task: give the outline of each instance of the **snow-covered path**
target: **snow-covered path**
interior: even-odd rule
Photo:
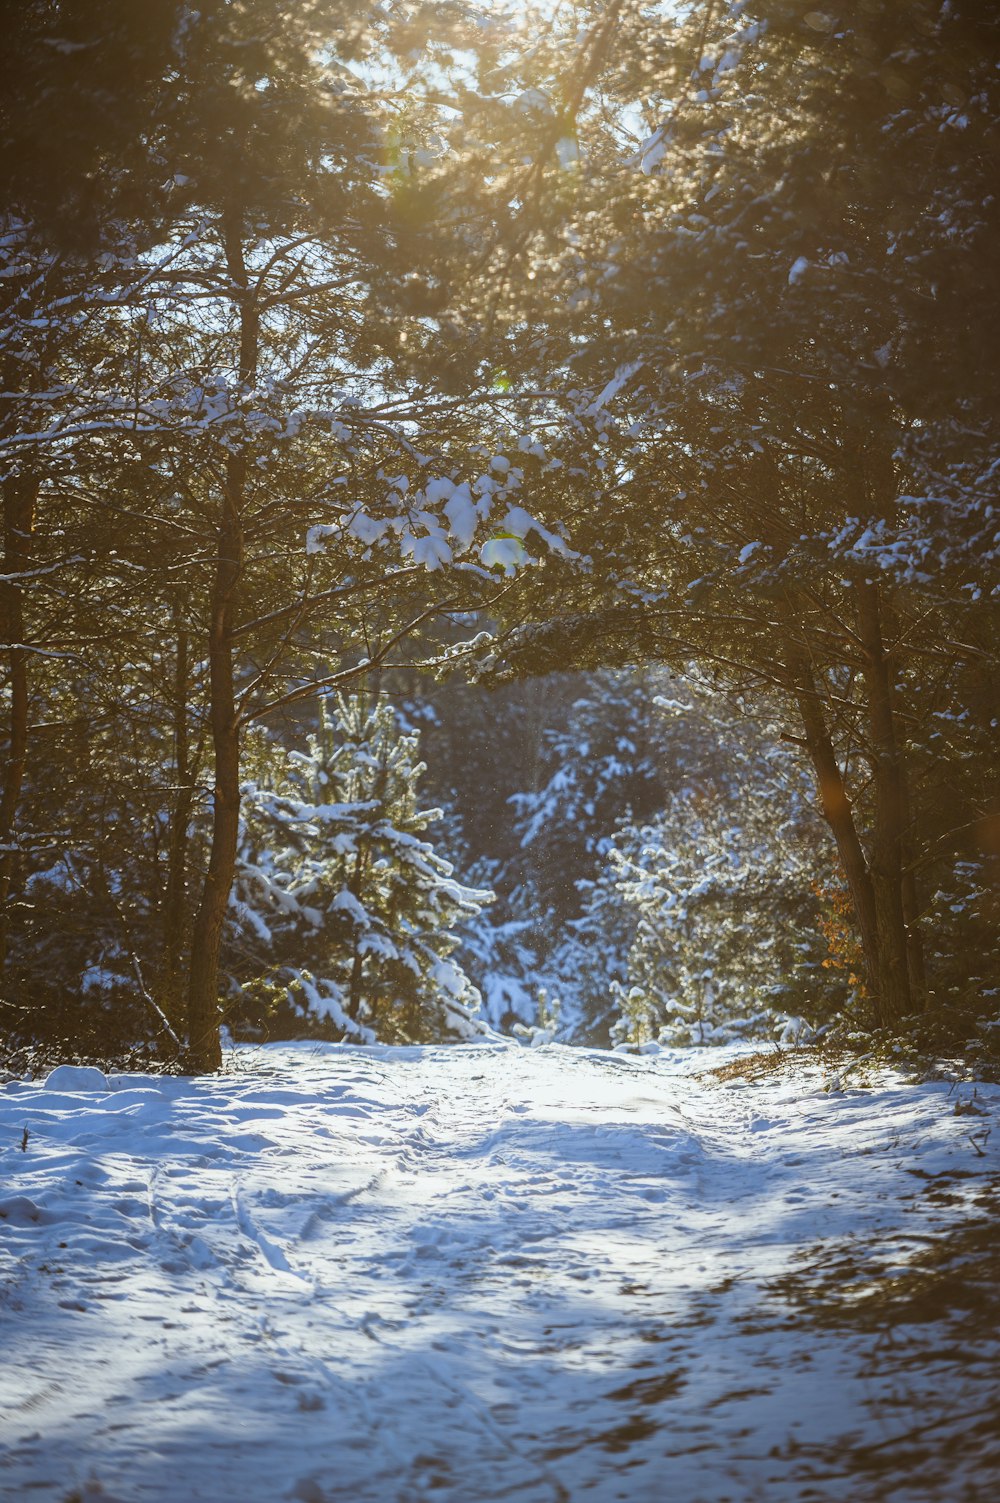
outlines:
[[[442,1050],[289,1046],[238,1052],[231,1073],[215,1078],[94,1077],[65,1067],[44,1085],[10,1083],[0,1091],[0,1271],[0,1494],[4,1499],[342,1503],[476,1503],[507,1498],[522,1503],[736,1503],[823,1500],[976,1503],[1000,1489],[1000,1265],[992,1234],[1000,1198],[1000,1088],[877,1081],[871,1088],[827,1092],[813,1063],[763,1084],[698,1078],[718,1056],[633,1057],[549,1046],[535,1050],[482,1044]]]

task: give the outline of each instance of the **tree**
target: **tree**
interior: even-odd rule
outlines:
[[[422,307],[404,308],[394,291],[431,247],[430,229],[385,168],[392,141],[424,126],[398,89],[378,91],[373,74],[393,67],[394,23],[382,9],[318,0],[295,9],[267,0],[235,8],[220,1],[191,12],[162,8],[123,111],[141,146],[115,155],[111,136],[98,130],[79,145],[89,161],[110,160],[109,191],[96,194],[90,232],[73,249],[74,301],[61,320],[60,382],[44,381],[45,421],[22,401],[5,439],[7,452],[27,457],[44,505],[71,518],[68,536],[82,545],[68,560],[86,583],[86,604],[116,597],[114,642],[140,657],[166,628],[174,669],[156,733],[174,745],[168,840],[163,844],[161,998],[170,1012],[185,969],[187,1057],[194,1069],[218,1064],[218,960],[238,842],[241,754],[247,727],[331,685],[348,685],[384,662],[408,635],[441,611],[479,603],[494,587],[475,550],[499,528],[497,555],[516,553],[533,520],[513,499],[523,472],[484,441],[483,423],[427,404],[393,363],[407,326],[421,329]],[[135,43],[135,23],[109,3],[96,19],[81,7],[33,8],[25,23],[25,54],[34,66],[108,40],[114,57]],[[211,822],[200,899],[188,915],[189,864],[202,856],[196,747],[207,743]],[[25,723],[18,607],[26,560],[14,554],[8,618],[15,720]],[[81,104],[79,68],[53,71],[52,100],[70,114]],[[85,645],[94,667],[100,652],[79,611],[59,623],[69,651]],[[17,802],[24,737],[14,734],[1,815]],[[38,300],[15,323],[38,355]],[[398,318],[371,316],[379,297],[398,305]],[[33,649],[49,650],[36,628]]]
[[[572,192],[548,163],[549,213],[536,195],[518,250],[537,275],[506,324],[504,370],[536,388],[541,369],[559,385],[576,453],[566,512],[570,540],[588,567],[566,568],[561,591],[548,576],[529,628],[508,616],[507,672],[538,672],[559,665],[702,658],[731,686],[781,694],[787,731],[806,751],[849,889],[864,954],[869,1022],[890,1026],[949,994],[949,962],[927,977],[928,903],[936,883],[966,857],[965,827],[980,830],[979,871],[984,876],[997,800],[996,776],[982,757],[987,682],[995,683],[997,545],[978,480],[996,456],[996,343],[971,331],[973,306],[991,329],[998,303],[985,271],[997,232],[992,188],[998,22],[975,5],[913,7],[905,18],[861,8],[839,17],[769,0],[743,8],[705,3],[652,29],[642,6],[623,6],[603,44],[591,99],[576,110]],[[558,407],[550,397],[535,412],[552,423]],[[947,747],[933,721],[951,717]]]
[[[493,1027],[505,1029],[534,1021],[540,988],[560,997],[560,1036],[580,1037],[576,982],[565,968],[567,942],[580,916],[581,886],[596,875],[616,825],[625,817],[644,818],[657,810],[675,766],[654,734],[653,692],[663,674],[598,672],[592,675],[557,674],[488,691],[455,680],[430,689],[411,684],[408,713],[424,730],[434,797],[444,803],[456,822],[462,868],[475,883],[493,889],[497,901],[462,928],[464,961],[484,996],[484,1009]],[[594,986],[608,990],[598,966]],[[594,936],[580,930],[583,947]]]
[[[319,729],[307,739],[307,752],[287,751],[271,777],[244,787],[244,818],[235,895],[239,925],[252,947],[276,957],[277,969],[342,1036],[412,1042],[473,1036],[479,996],[460,967],[449,958],[457,945],[453,927],[475,916],[491,894],[461,886],[449,865],[423,837],[441,811],[419,807],[418,786],[424,767],[418,758],[419,735],[398,730],[395,712],[383,696],[368,705],[362,696],[322,701]]]
[[[706,754],[700,767],[670,790],[663,810],[645,827],[626,826],[617,834],[608,857],[609,876],[634,924],[624,979],[612,985],[620,1013],[612,1034],[636,1042],[711,1043],[737,1036],[765,1036],[822,1023],[855,997],[828,968],[830,958],[819,899],[832,887],[833,853],[810,803],[803,758],[789,747],[775,748],[776,732],[759,705],[719,704],[716,696],[673,703],[670,718],[700,722]]]
[[[46,482],[74,467],[63,443],[66,433],[122,421],[122,407],[93,378],[107,352],[94,353],[94,316],[121,303],[135,277],[135,252],[158,242],[163,193],[156,157],[154,121],[167,93],[174,35],[185,8],[173,0],[156,0],[141,10],[117,0],[46,2],[3,5],[4,54],[0,66],[0,256],[4,268],[0,301],[0,481],[3,503],[2,620],[9,722],[0,804],[0,972],[7,958],[12,885],[34,839],[21,806],[25,775],[30,763],[31,678],[66,633],[65,596],[74,589],[73,552],[61,527],[51,525]]]

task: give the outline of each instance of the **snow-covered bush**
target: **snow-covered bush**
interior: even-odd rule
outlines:
[[[473,865],[470,875],[471,880],[498,893],[497,902],[466,920],[458,929],[461,945],[460,956],[463,967],[473,976],[482,999],[480,1015],[492,1029],[509,1034],[535,1022],[544,970],[539,954],[537,902],[532,902],[535,893],[521,884],[506,892],[501,863],[482,859]]]
[[[462,849],[462,869],[472,883],[493,889],[497,902],[461,928],[461,962],[483,995],[482,1014],[494,1028],[510,1033],[520,1026],[550,1031],[554,1024],[540,1014],[540,993],[559,999],[559,1041],[607,1044],[610,1018],[607,979],[620,971],[628,946],[613,923],[595,960],[594,911],[602,897],[589,902],[590,887],[600,882],[608,841],[623,818],[646,819],[661,806],[671,760],[655,737],[654,694],[670,681],[662,669],[555,675],[488,690],[451,684],[435,687],[433,705],[419,698],[406,704],[409,717],[423,725],[434,794],[451,812],[460,835],[451,849]]]
[[[475,915],[491,895],[456,882],[450,865],[423,836],[440,811],[419,808],[417,789],[424,765],[418,760],[419,735],[399,731],[394,710],[382,696],[375,702],[339,697],[322,701],[320,724],[303,751],[284,751],[262,741],[260,776],[244,785],[242,833],[232,914],[232,951],[246,997],[269,995],[273,1011],[278,1004],[336,1036],[361,1040],[420,1041],[466,1038],[482,1028],[473,1018],[480,996],[454,958],[454,924]]]
[[[576,687],[575,695],[544,730],[538,752],[535,787],[512,795],[513,828],[544,907],[557,925],[580,912],[578,882],[590,879],[599,869],[610,835],[623,818],[644,819],[661,807],[667,784],[655,696],[669,681],[665,672],[656,670],[598,671],[588,680],[565,680]]]
[[[492,866],[488,880],[502,897],[492,910],[462,928],[463,956],[485,997],[490,1023],[506,1031],[539,1028],[562,1041],[600,1046],[621,1040],[705,1042],[748,1033],[780,1038],[792,1017],[817,1025],[849,998],[848,974],[831,963],[822,918],[822,892],[837,885],[833,848],[805,768],[773,707],[722,696],[692,668],[682,679],[662,668],[553,679],[537,714],[532,760],[521,759],[522,791],[480,790],[493,815],[485,832],[507,843],[503,859]],[[558,1023],[540,1013],[541,990],[558,1005]]]
[[[600,1047],[608,1045],[613,1024],[618,1020],[617,989],[627,978],[629,956],[636,930],[637,916],[634,907],[625,901],[616,881],[617,874],[607,858],[612,844],[610,835],[605,841],[605,860],[593,879],[582,878],[576,884],[582,908],[579,916],[565,923],[549,964],[551,983],[559,1003],[560,1039]]]
[[[830,860],[826,835],[810,803],[804,772],[793,754],[777,746],[773,730],[736,719],[716,722],[730,759],[726,774],[687,781],[671,793],[660,816],[642,827],[626,826],[615,836],[608,858],[609,874],[635,924],[624,981],[611,978],[610,987],[619,1015],[611,1031],[616,1040],[677,1045],[720,1043],[741,1037],[788,1038],[818,1021],[843,999],[839,979],[824,969],[825,938],[820,925],[815,880]],[[674,704],[671,714],[696,713]]]

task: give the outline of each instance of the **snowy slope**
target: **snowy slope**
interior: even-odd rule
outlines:
[[[486,1044],[439,1050],[290,1046],[236,1052],[229,1074],[200,1080],[114,1075],[63,1067],[42,1084],[11,1082],[0,1091],[0,1342],[0,1494],[4,1499],[341,1503],[481,1502],[706,1503],[799,1500],[985,1501],[1000,1488],[996,1255],[991,1231],[1000,1203],[1000,1088],[906,1083],[882,1074],[869,1089],[825,1090],[819,1066],[807,1063],[769,1084],[701,1078],[721,1055],[626,1056],[551,1046],[533,1050]]]

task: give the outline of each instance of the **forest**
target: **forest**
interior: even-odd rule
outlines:
[[[634,1050],[740,1039],[899,1044],[983,1062],[1000,1048],[999,510],[1000,438],[1000,13],[980,0],[845,1],[817,10],[811,0],[547,0],[533,5],[462,0],[4,0],[0,73],[0,467],[3,555],[0,577],[0,1062],[16,1072],[62,1061],[213,1073],[228,1039],[430,1043],[509,1037]]]

